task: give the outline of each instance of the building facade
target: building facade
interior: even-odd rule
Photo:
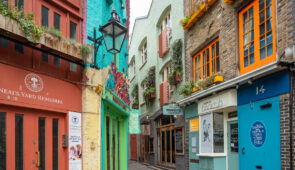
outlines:
[[[243,1],[214,0],[202,1],[195,1],[185,0],[185,17],[182,22],[185,33],[185,44],[186,50],[185,69],[186,80],[195,82],[191,87],[191,94],[178,102],[184,108],[186,121],[186,135],[185,144],[187,152],[186,157],[186,169],[246,170],[257,169],[289,169],[294,166],[294,128],[292,124],[294,112],[293,105],[293,81],[294,77],[292,69],[294,61],[294,21],[294,16],[291,12],[295,3],[286,1],[265,1],[261,0]]]
[[[129,54],[130,58],[129,63],[130,91],[132,109],[140,109],[140,115],[141,135],[131,135],[130,139],[131,151],[131,158],[153,165],[170,168],[182,169],[185,161],[184,156],[184,120],[183,116],[164,115],[162,109],[164,105],[170,104],[182,98],[178,91],[183,82],[184,64],[184,33],[178,21],[183,17],[183,2],[179,1],[171,1],[165,0],[159,1],[153,0],[147,16],[136,19],[130,43]]]
[[[80,49],[81,35],[82,15],[81,0],[67,2],[63,1],[27,1],[21,0],[15,1],[0,1],[0,65],[1,72],[0,95],[0,158],[0,169],[23,169],[27,170],[40,169],[72,169],[72,165],[82,168],[81,114],[82,110],[82,86],[81,88],[83,60],[79,53]],[[71,39],[76,43],[69,43],[67,39]],[[40,27],[43,26],[44,30]]]
[[[88,153],[84,155],[83,164],[83,169],[128,169],[128,129],[129,105],[130,101],[127,91],[128,85],[127,81],[128,53],[127,49],[128,37],[126,36],[119,54],[114,55],[108,52],[104,42],[99,45],[96,57],[89,59],[86,65],[84,78],[89,86],[83,89],[83,124],[88,126],[83,126],[83,136],[84,150]],[[99,27],[106,24],[111,17],[112,10],[115,10],[120,18],[120,23],[125,26],[130,22],[126,14],[129,9],[129,1],[117,0],[108,0],[104,1],[92,0],[87,0],[84,18],[87,21],[83,28],[84,30],[83,34],[84,40],[87,44],[94,44],[88,37],[93,37],[95,29],[96,31],[96,39],[102,36],[99,31]]]

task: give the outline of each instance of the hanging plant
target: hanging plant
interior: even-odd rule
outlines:
[[[154,66],[149,69],[147,77],[145,78],[145,82],[144,82],[146,87],[145,91],[143,93],[144,98],[146,103],[147,103],[147,107],[150,104],[151,100],[155,99],[156,97],[155,80],[155,66]]]
[[[170,75],[169,76],[169,82],[171,85],[175,85],[180,82],[182,81],[182,69],[183,71],[182,62],[182,40],[180,39],[173,43],[172,50],[173,54],[172,55],[172,71]]]
[[[131,95],[133,99],[132,108],[134,109],[138,109],[139,102],[138,97],[138,85],[136,84],[133,89],[131,93]]]
[[[80,48],[81,56],[82,56],[85,63],[86,63],[88,57],[91,51],[91,48],[87,45],[83,44]]]

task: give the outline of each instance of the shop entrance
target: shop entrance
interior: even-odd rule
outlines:
[[[175,143],[175,131],[174,127],[175,119],[173,116],[162,116],[156,121],[157,123],[157,149],[158,161],[159,165],[171,168],[175,168]]]
[[[58,114],[48,113],[41,111],[35,111],[27,109],[20,109],[18,110],[10,108],[4,109],[0,106],[0,170],[34,170],[57,169],[66,169],[66,150],[62,150],[62,144],[61,140],[62,134],[65,134],[65,116]]]
[[[148,163],[150,162],[149,151],[150,145],[149,141],[150,137],[150,135],[141,135],[141,159],[142,159],[141,161]]]
[[[274,97],[238,106],[239,138],[239,148],[240,170],[252,170],[263,169],[267,170],[274,169],[281,169],[280,146],[280,113],[279,96]]]
[[[233,121],[229,121],[227,124],[228,138],[228,147],[227,145],[228,151],[228,170],[238,170],[239,168],[239,163],[238,165],[239,160],[238,149],[238,124],[237,120]]]

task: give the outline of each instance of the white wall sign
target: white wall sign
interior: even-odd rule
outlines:
[[[72,170],[81,170],[82,168],[82,147],[81,142],[82,138],[81,131],[81,113],[69,112],[69,169]]]
[[[235,89],[234,90],[230,90],[224,93],[219,94],[215,96],[208,98],[205,99],[198,102],[198,113],[201,114],[207,113],[212,111],[227,107],[233,106],[237,106],[237,93]]]

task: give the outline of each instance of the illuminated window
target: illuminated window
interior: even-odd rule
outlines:
[[[243,74],[253,70],[269,63],[275,60],[275,36],[272,34],[275,32],[274,23],[274,8],[272,0],[255,0],[251,3],[241,11],[239,13],[239,26],[240,32],[239,36],[240,52],[240,68],[241,74]]]
[[[196,82],[199,80],[201,80],[214,74],[220,72],[220,68],[219,49],[219,40],[217,39],[212,42],[195,55],[193,59],[194,71],[194,81]]]

